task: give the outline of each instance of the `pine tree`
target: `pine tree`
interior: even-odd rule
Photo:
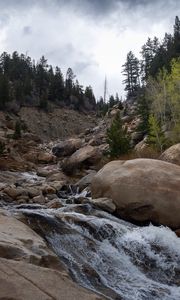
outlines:
[[[120,115],[118,112],[113,121],[110,128],[107,131],[107,142],[109,145],[109,153],[107,154],[111,155],[109,156],[115,158],[123,154],[125,154],[129,152],[130,148],[130,141],[129,137],[127,133],[127,129],[123,127]]]
[[[4,109],[6,106],[6,105],[10,100],[10,89],[9,82],[6,76],[1,74],[0,77],[0,109]]]
[[[19,121],[17,121],[15,125],[15,131],[13,137],[14,139],[18,139],[21,138],[21,128],[22,130],[21,126],[21,122]]]
[[[139,77],[140,71],[140,66],[139,61],[134,55],[131,51],[127,54],[127,59],[125,64],[122,66],[123,68],[122,74],[126,77],[124,81],[122,82],[126,84],[125,89],[126,92],[127,90],[127,99],[134,98],[136,98],[138,89],[140,86],[140,75]]]

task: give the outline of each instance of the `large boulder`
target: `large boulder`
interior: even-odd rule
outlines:
[[[57,145],[52,148],[52,153],[57,157],[61,157],[68,156],[72,154],[78,149],[82,146],[82,140],[78,138],[73,138],[68,140],[59,142]]]
[[[93,179],[92,184],[92,197],[97,198],[106,197],[112,199],[116,206],[116,211],[119,216],[127,220],[137,222],[148,222],[150,221],[156,224],[162,224],[174,228],[180,228],[180,219],[179,215],[180,207],[180,167],[169,163],[151,159],[133,159],[135,160],[123,161],[113,161],[105,165],[97,174]]]
[[[164,152],[162,154],[160,157],[161,160],[173,163],[179,165],[180,165],[180,143],[179,143],[175,145],[174,145],[169,148]]]
[[[61,166],[63,171],[68,174],[74,173],[73,172],[84,164],[88,165],[87,166],[95,164],[100,160],[102,155],[98,147],[95,147],[88,145],[81,148],[74,153],[73,152],[72,156],[64,160]]]

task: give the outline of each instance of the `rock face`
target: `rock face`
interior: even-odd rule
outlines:
[[[180,165],[180,143],[177,144],[172,146],[165,151],[160,157],[161,160],[165,161],[179,165]]]
[[[135,160],[123,161],[113,161],[104,166],[93,179],[92,184],[92,197],[95,198],[106,197],[112,199],[115,204],[117,209],[116,211],[119,216],[129,221],[142,222],[153,222],[157,224],[162,224],[174,228],[180,228],[180,220],[179,216],[180,206],[180,167],[169,163],[151,159],[133,159]]]
[[[56,255],[49,250],[43,239],[27,226],[18,220],[10,216],[9,217],[5,211],[0,211],[0,299],[27,300],[41,300],[39,299],[50,300],[52,299],[57,300],[61,299],[66,300],[70,299],[77,300],[81,299],[88,300],[100,300],[104,297],[100,297],[78,286],[72,282],[64,268],[60,263]]]

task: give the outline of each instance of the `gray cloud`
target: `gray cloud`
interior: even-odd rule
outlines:
[[[179,0],[91,0],[5,0],[0,0],[0,51],[6,51],[11,52],[15,50],[19,52],[27,53],[33,58],[38,59],[41,55],[45,55],[50,64],[61,66],[63,72],[65,73],[68,67],[72,67],[80,82],[84,85],[92,85],[95,91],[96,95],[100,96],[103,92],[103,85],[105,74],[108,76],[108,88],[110,93],[122,92],[121,66],[125,61],[127,52],[132,50],[137,56],[141,47],[146,41],[149,35],[151,38],[155,35],[162,38],[165,32],[172,31],[173,24],[175,15],[180,14],[180,9]]]
[[[24,26],[23,29],[23,34],[26,35],[30,35],[32,33],[32,29],[31,26]]]
[[[62,0],[5,0],[7,1],[1,0],[0,3],[0,9],[3,10],[14,9],[18,8],[24,9],[28,9],[29,7],[38,6],[45,8],[46,7],[57,7],[61,8],[64,7],[68,7],[75,8],[75,11],[83,11],[87,13],[91,14],[95,16],[99,15],[103,15],[105,16],[110,13],[122,6],[122,5],[128,9],[139,9],[145,7],[157,5],[164,4],[166,8],[169,7],[179,7],[179,0],[150,0],[152,1],[146,0],[68,0],[70,1]]]

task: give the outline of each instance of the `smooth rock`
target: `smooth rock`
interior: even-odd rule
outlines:
[[[92,193],[92,197],[95,198],[106,197],[112,199],[117,208],[116,211],[119,216],[129,221],[140,222],[152,222],[156,224],[161,224],[175,229],[180,227],[180,219],[179,215],[180,207],[180,167],[176,165],[152,159],[133,159],[135,160],[123,161],[113,161],[105,165],[97,174],[93,179],[91,187]]]
[[[41,265],[43,259],[47,261],[49,257],[50,261],[52,257],[55,257],[57,262],[56,256],[47,248],[46,244],[40,236],[36,234],[33,230],[23,223],[9,215],[2,215],[2,212],[0,215],[0,257],[8,259],[18,260],[25,261],[32,264]]]
[[[79,286],[70,279],[66,273],[62,271],[58,271],[42,267],[37,266],[23,262],[19,262],[11,260],[0,258],[0,299],[27,300],[71,300],[69,299],[76,300],[100,300],[105,299],[101,296],[99,296]]]
[[[180,143],[177,144],[172,146],[165,151],[164,151],[160,157],[161,160],[165,161],[179,165],[180,165]]]

